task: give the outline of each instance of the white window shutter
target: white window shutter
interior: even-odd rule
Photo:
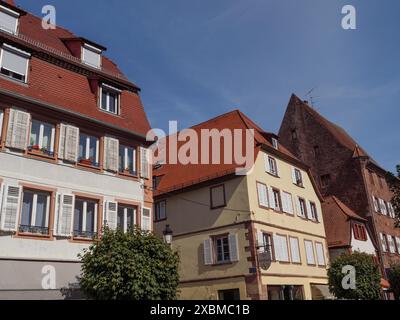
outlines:
[[[4,189],[3,202],[2,213],[1,217],[0,230],[5,231],[12,231],[17,232],[18,222],[18,215],[20,207],[22,188],[19,186],[4,185]]]
[[[60,124],[59,141],[58,154],[58,158],[60,159],[64,159],[65,153],[66,132],[66,130],[67,126],[64,124]]]
[[[264,162],[265,170],[266,172],[270,172],[271,169],[269,163],[268,155],[264,153]]]
[[[74,195],[70,194],[63,194],[60,196],[60,200],[57,223],[57,229],[56,234],[59,236],[63,236],[68,237],[72,235],[74,210],[75,203],[75,199]]]
[[[297,238],[293,238],[289,237],[290,249],[291,255],[291,259],[293,263],[300,263],[301,261],[299,247],[299,242]]]
[[[385,237],[383,233],[380,233],[380,238],[382,247],[382,251],[385,252],[387,252],[387,245]]]
[[[276,207],[276,205],[273,191],[272,187],[268,186],[268,192],[270,208],[275,209]]]
[[[6,143],[7,147],[23,150],[25,150],[27,146],[28,137],[30,125],[30,114],[22,111],[10,109],[10,113],[9,122],[9,126],[7,132],[7,136]]]
[[[110,230],[116,230],[117,228],[117,211],[118,206],[117,202],[111,201],[106,201],[106,206],[105,204],[106,209],[106,213],[105,217],[106,219],[106,223]]]
[[[151,223],[151,210],[148,208],[142,208],[141,225],[141,230],[144,231],[150,231],[152,230]]]
[[[79,128],[73,126],[67,125],[65,133],[65,140],[64,159],[71,162],[77,162],[78,155],[79,141]]]
[[[381,210],[381,212],[385,215],[387,215],[387,211],[385,203],[385,201],[381,199],[379,199]]]
[[[325,266],[325,258],[323,245],[320,243],[315,243],[315,247],[317,256],[317,262],[318,266]]]
[[[59,231],[58,224],[60,212],[61,200],[61,194],[57,192],[55,196],[55,211],[53,225],[53,235],[57,236],[59,235],[58,232]]]
[[[281,192],[282,209],[283,212],[289,213],[288,202],[287,193],[283,192]]]
[[[140,174],[141,178],[143,178],[148,179],[149,177],[149,150],[145,148],[141,147],[140,150]]]
[[[203,241],[204,259],[204,264],[207,265],[212,265],[213,263],[213,252],[212,243],[212,239],[207,239]]]
[[[300,200],[297,196],[296,198],[296,203],[297,215],[301,217],[303,217],[301,207]]]
[[[264,241],[264,233],[262,231],[258,230],[257,231],[257,242],[258,252],[265,252]]]
[[[380,211],[379,208],[378,202],[376,197],[374,196],[372,196],[374,208],[376,212],[379,212]]]
[[[4,187],[4,184],[2,183],[0,183],[0,222],[1,224],[2,216],[1,218],[2,214],[2,212],[3,202],[2,204],[4,189],[5,191]]]
[[[297,184],[296,174],[295,172],[295,168],[293,167],[291,168],[292,178],[292,182],[295,184]]]
[[[118,171],[119,163],[118,165],[119,157],[119,140],[109,137],[105,137],[104,140],[104,159],[105,169],[108,170],[116,172]]]
[[[257,189],[258,195],[259,205],[266,207],[268,207],[268,198],[267,189],[265,185],[260,183],[257,183]]]
[[[239,261],[238,242],[238,238],[236,234],[232,234],[228,236],[229,244],[230,257],[230,261],[236,262],[234,261]]]
[[[398,252],[396,253],[400,254],[400,237],[396,237],[397,250]]]
[[[282,247],[281,238],[276,235],[274,235],[273,238],[275,254],[275,257],[276,261],[281,261],[282,259]]]
[[[293,203],[292,197],[291,194],[287,193],[284,192],[283,194],[285,199],[286,205],[286,210],[287,210],[286,212],[293,215],[294,214]]]
[[[312,212],[311,209],[311,205],[309,201],[308,200],[304,200],[306,201],[307,213],[307,217],[308,219],[313,220]]]

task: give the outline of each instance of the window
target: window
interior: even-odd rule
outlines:
[[[392,253],[396,253],[397,249],[396,251],[396,240],[394,236],[392,236],[388,235],[387,237],[389,248],[389,252]]]
[[[155,204],[155,217],[156,221],[157,221],[161,220],[166,219],[166,200],[162,200],[164,201],[160,201],[156,203]]]
[[[395,238],[396,240],[397,253],[400,254],[400,237],[397,237]]]
[[[219,263],[229,262],[230,260],[229,240],[228,236],[224,236],[220,237],[217,237],[214,239],[215,255],[216,262]]]
[[[304,240],[305,249],[306,253],[307,264],[310,265],[315,265],[315,261],[313,245],[312,241],[308,240]]]
[[[149,179],[150,175],[150,168],[151,170],[150,163],[150,150],[143,147],[140,147],[140,176],[145,179]]]
[[[374,196],[372,196],[374,208],[376,212],[380,213],[381,211],[380,209],[380,205],[378,199]]]
[[[325,174],[327,175],[323,175],[320,177],[321,181],[321,186],[322,188],[326,188],[330,186],[329,185],[331,180],[331,178],[330,174]]]
[[[377,176],[380,188],[383,188],[383,178],[379,176]]]
[[[289,193],[283,191],[281,194],[282,196],[282,211],[291,215],[295,214],[294,213],[293,206],[292,195]]]
[[[99,139],[96,137],[92,136],[82,133],[80,133],[79,144],[79,159],[80,163],[83,163],[89,165],[98,167],[99,165]]]
[[[267,208],[268,206],[268,190],[266,185],[262,183],[258,182],[257,183],[257,189],[259,206],[262,207]]]
[[[23,199],[20,222],[19,231],[22,232],[40,234],[45,235],[49,235],[49,221],[50,201],[51,197],[49,192],[45,192],[29,190],[23,189]]]
[[[292,168],[292,179],[294,184],[298,186],[303,187],[303,183],[302,174],[300,170],[296,168]]]
[[[152,230],[151,221],[151,210],[148,208],[142,208],[141,223],[141,229],[144,231],[150,231]]]
[[[238,243],[238,238],[236,234],[231,234],[229,235],[225,235],[215,236],[211,238],[206,239],[203,244],[204,256],[204,265],[211,265],[215,263],[219,263],[234,262],[239,260]]]
[[[294,237],[289,237],[290,249],[292,263],[301,263],[300,251],[299,246],[299,239]]]
[[[278,176],[278,169],[276,160],[272,157],[267,155],[268,154],[264,154],[264,159],[265,171],[275,176]]]
[[[122,145],[119,145],[119,171],[121,172],[128,173],[132,175],[136,175],[137,174],[136,167],[136,148]]]
[[[310,216],[311,220],[316,221],[318,221],[318,215],[317,208],[315,203],[310,201],[309,204],[310,202]]]
[[[387,208],[384,200],[380,199],[378,199],[380,210],[380,211],[383,215],[387,215]]]
[[[50,155],[53,156],[54,152],[55,126],[51,124],[43,122],[33,119],[31,125],[30,137],[29,142],[29,150],[38,150]]]
[[[287,237],[284,235],[275,235],[274,238],[274,243],[275,257],[277,261],[284,262],[290,262],[289,257],[288,248]]]
[[[271,138],[272,144],[275,149],[278,149],[279,145],[278,144],[278,140],[275,138]]]
[[[74,217],[73,222],[73,233],[74,237],[87,238],[93,238],[97,236],[97,221],[98,201],[90,200],[82,198],[76,198],[75,201]]]
[[[211,209],[214,209],[223,207],[226,205],[225,190],[225,186],[223,185],[218,185],[220,186],[215,186],[210,188],[211,205]]]
[[[263,251],[267,253],[271,261],[275,260],[273,244],[272,236],[271,234],[263,233],[262,232],[263,246]]]
[[[388,245],[386,235],[382,233],[380,233],[380,238],[382,247],[382,251],[385,252],[389,251],[388,250]]]
[[[218,299],[221,300],[226,300],[231,301],[240,300],[240,290],[238,289],[230,289],[226,290],[219,290],[218,293]]]
[[[305,200],[301,198],[298,198],[298,203],[297,201],[298,207],[298,216],[303,217],[301,218],[305,218],[307,217],[307,213],[306,204]]]
[[[117,222],[117,228],[122,231],[126,232],[131,228],[133,228],[136,224],[136,207],[127,205],[119,204],[118,203]]]
[[[386,202],[386,206],[388,214],[391,218],[395,218],[395,214],[394,209],[391,203],[390,202]]]
[[[86,44],[84,44],[82,48],[82,62],[96,68],[100,68],[101,66],[101,50],[98,49],[90,45]]]
[[[19,49],[13,47],[3,43],[3,45],[1,52],[0,72],[4,75],[19,81],[26,82],[28,70],[28,65],[30,54]]]
[[[277,164],[275,159],[271,157],[268,157],[269,166],[270,170],[269,172],[274,175],[276,176],[278,175]]]
[[[281,206],[282,208],[281,202],[282,204],[281,200],[280,191],[276,189],[272,189],[273,198],[274,202],[275,205],[274,210],[279,211],[281,211]]]
[[[317,260],[318,267],[319,266],[325,266],[325,259],[324,248],[322,243],[316,242],[315,245]]]
[[[291,285],[285,285],[273,286],[267,285],[268,300],[303,300],[304,298],[303,291],[303,286]]]
[[[0,29],[10,33],[15,34],[17,33],[18,23],[19,13],[12,10],[4,6],[0,6]]]
[[[367,241],[367,234],[365,226],[361,224],[355,223],[353,226],[354,239],[362,241]]]
[[[100,108],[105,111],[115,114],[119,114],[119,109],[120,93],[121,91],[117,89],[107,85],[103,84],[100,88],[101,93]]]

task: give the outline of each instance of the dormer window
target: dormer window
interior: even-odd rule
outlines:
[[[93,67],[101,69],[101,55],[102,51],[99,49],[93,46],[89,45],[85,43],[82,48],[82,62]]]
[[[272,144],[275,149],[278,149],[278,140],[275,138],[271,138]]]
[[[4,6],[0,5],[0,29],[9,33],[15,34],[17,33],[18,25],[18,21],[20,14]]]
[[[28,65],[30,54],[26,52],[3,43],[1,50],[0,67],[0,72],[5,75],[11,78],[15,79],[19,81],[26,82],[28,70]]]
[[[120,95],[121,91],[118,89],[108,85],[104,84],[102,84],[100,88],[100,108],[105,111],[108,112],[115,114],[119,114],[120,104]]]

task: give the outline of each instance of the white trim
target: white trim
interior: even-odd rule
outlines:
[[[28,59],[32,56],[31,55],[30,53],[17,48],[6,43],[3,43],[3,49],[5,49],[19,55]]]
[[[4,117],[4,113],[3,109],[0,109],[0,140],[2,137],[2,133],[3,123]]]
[[[21,15],[17,12],[13,10],[2,5],[0,5],[0,10],[15,17],[15,18],[19,18],[20,16]]]

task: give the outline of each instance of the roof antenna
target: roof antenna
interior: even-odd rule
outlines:
[[[314,108],[314,104],[315,100],[314,99],[319,97],[316,97],[312,95],[312,94],[317,87],[313,87],[312,89],[308,91],[305,95],[310,102],[310,106],[313,108]]]

